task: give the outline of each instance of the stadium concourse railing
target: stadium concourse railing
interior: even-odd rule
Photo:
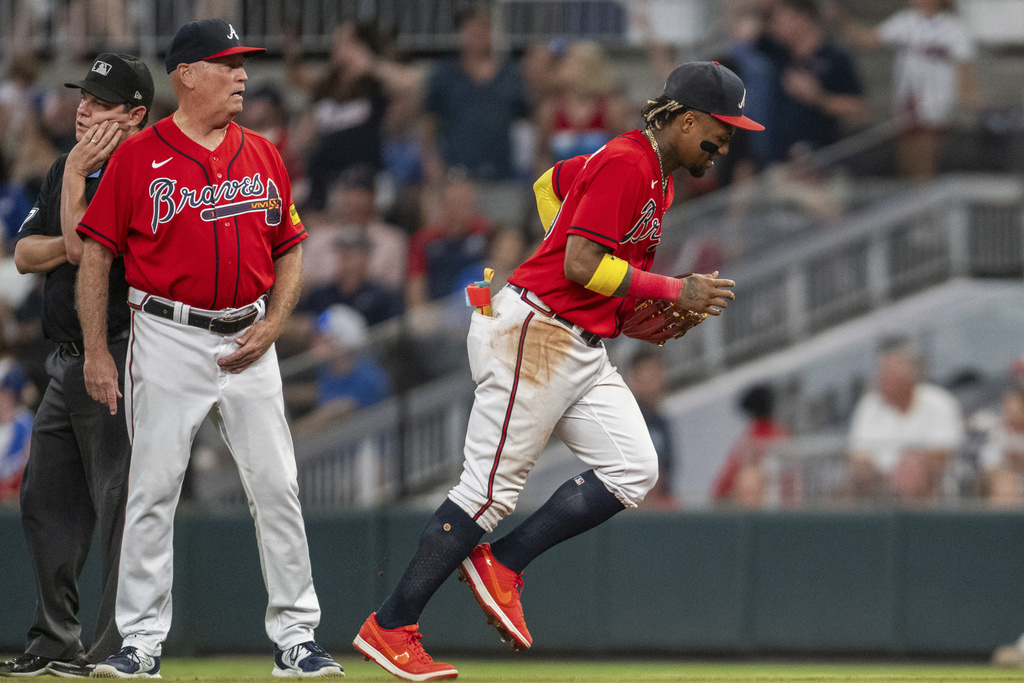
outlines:
[[[849,439],[847,433],[829,432],[795,437],[776,442],[753,453],[750,463],[759,465],[763,488],[756,506],[763,509],[792,509],[837,510],[860,507],[889,509],[902,504],[890,491],[882,490],[868,496],[854,494],[850,489],[849,468]],[[953,451],[944,472],[934,503],[945,509],[982,509],[987,506],[983,496],[983,475],[979,460],[980,434],[971,432],[960,448]]]
[[[1008,175],[950,175],[926,185],[889,187],[889,193],[868,189],[877,198],[829,224],[813,224],[794,235],[776,235],[767,245],[727,264],[722,273],[737,281],[737,298],[725,315],[699,326],[684,340],[664,347],[666,363],[675,386],[704,379],[735,365],[798,342],[814,334],[912,294],[957,277],[1021,277],[1024,273],[1024,180]],[[408,390],[319,432],[295,432],[301,495],[306,508],[329,510],[386,504],[454,481],[459,471],[473,388],[468,371],[457,369],[442,378]],[[464,339],[470,315],[461,301],[451,301],[374,330],[368,351],[396,348],[395,340],[444,339],[441,347],[464,363]],[[227,467],[197,478],[197,498],[208,506],[241,505],[245,499],[233,468]],[[810,488],[802,501],[813,507],[842,466],[837,442],[828,447],[811,444],[822,457],[804,484]],[[686,250],[678,235],[687,233],[686,210],[668,217],[664,233],[666,252]],[[281,363],[286,380],[310,369],[315,362],[311,355],[300,355]],[[607,342],[613,356],[622,357],[639,342],[618,338]],[[777,207],[768,202],[750,213],[762,222]],[[781,462],[806,461],[791,454]]]
[[[395,37],[395,48],[404,53],[450,51],[458,46],[456,16],[461,10],[480,4],[477,0],[163,0],[112,0],[94,5],[121,14],[121,36],[111,35],[103,18],[92,16],[80,26],[68,27],[67,3],[50,0],[0,0],[0,51],[32,49],[57,54],[77,47],[82,53],[107,50],[113,41],[122,49],[135,51],[146,60],[157,60],[166,49],[177,27],[195,17],[220,16],[232,22],[248,43],[267,47],[272,52],[281,52],[285,41],[297,34],[306,53],[327,54],[331,49],[335,27],[348,19],[374,24]],[[490,5],[497,45],[517,51],[534,42],[545,42],[554,37],[595,40],[607,46],[640,45],[644,36],[631,29],[628,2],[612,0],[491,0]],[[653,9],[679,20],[680,28],[660,37],[691,48],[718,40],[723,34],[720,3],[715,0],[663,0]]]
[[[1020,277],[1024,272],[1024,184],[1019,178],[1005,175],[951,175],[920,187],[892,188],[843,219],[811,221],[790,235],[774,233],[749,255],[723,267],[723,274],[736,281],[736,298],[718,324],[703,325],[693,330],[691,343],[666,346],[666,360],[675,381],[705,377],[743,361],[803,340],[820,331],[954,277]],[[752,212],[757,217],[747,235],[757,232],[757,223],[772,223],[772,213],[788,209],[768,203]],[[666,220],[665,234],[687,229],[685,213]]]

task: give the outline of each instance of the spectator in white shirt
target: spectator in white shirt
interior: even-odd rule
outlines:
[[[876,389],[864,395],[859,402],[853,416],[849,437],[849,465],[853,494],[863,497],[890,494],[901,502],[922,502],[935,499],[939,495],[948,460],[955,455],[964,438],[965,430],[960,406],[956,398],[942,387],[921,382],[921,360],[905,340],[891,340],[882,345],[877,364]]]
[[[956,14],[951,0],[909,0],[907,8],[894,14],[874,28],[858,23],[838,3],[834,3],[838,21],[847,40],[860,47],[891,47],[895,52],[894,81],[894,115],[902,117],[903,127],[897,142],[897,162],[901,176],[916,180],[927,180],[936,175],[942,144],[953,122],[956,106],[961,103],[977,109],[984,105],[975,64],[977,51],[966,23]]]

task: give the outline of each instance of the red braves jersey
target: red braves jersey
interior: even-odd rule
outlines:
[[[650,269],[661,234],[662,216],[673,198],[673,184],[670,176],[666,196],[662,196],[659,162],[650,143],[641,131],[635,130],[615,138],[591,155],[576,157],[555,166],[551,182],[557,196],[564,197],[561,209],[541,245],[508,279],[511,283],[533,291],[555,312],[574,323],[602,337],[614,337],[620,333],[623,298],[604,296],[566,278],[564,270],[565,251],[568,235],[578,235],[611,248],[614,255],[645,271]]]
[[[231,122],[222,143],[212,152],[187,137],[169,116],[122,143],[112,156],[94,198],[78,227],[79,234],[96,240],[117,254],[124,254],[127,283],[140,290],[204,309],[232,308],[247,305],[269,290],[274,281],[274,259],[308,236],[292,203],[290,181],[277,149],[264,137]]]

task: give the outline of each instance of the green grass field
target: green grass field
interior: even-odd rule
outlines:
[[[1024,681],[1024,671],[1003,670],[981,665],[903,664],[895,665],[869,664],[783,663],[713,663],[659,660],[655,661],[517,660],[489,660],[453,657],[446,660],[458,667],[460,674],[458,680],[477,683],[504,682],[555,683],[575,682],[584,683],[648,683],[712,681],[852,681],[860,683],[879,681],[942,682],[947,681]],[[162,679],[174,681],[232,681],[275,680],[270,674],[273,664],[269,657],[181,659],[169,658],[162,663]],[[349,681],[398,681],[373,663],[351,657],[339,657]]]

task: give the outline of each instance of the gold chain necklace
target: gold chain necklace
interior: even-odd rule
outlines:
[[[644,129],[644,134],[650,142],[658,160],[659,174],[661,180],[663,195],[663,199],[666,195],[667,191],[667,179],[664,173],[662,159],[659,146],[654,136],[649,127]]]

